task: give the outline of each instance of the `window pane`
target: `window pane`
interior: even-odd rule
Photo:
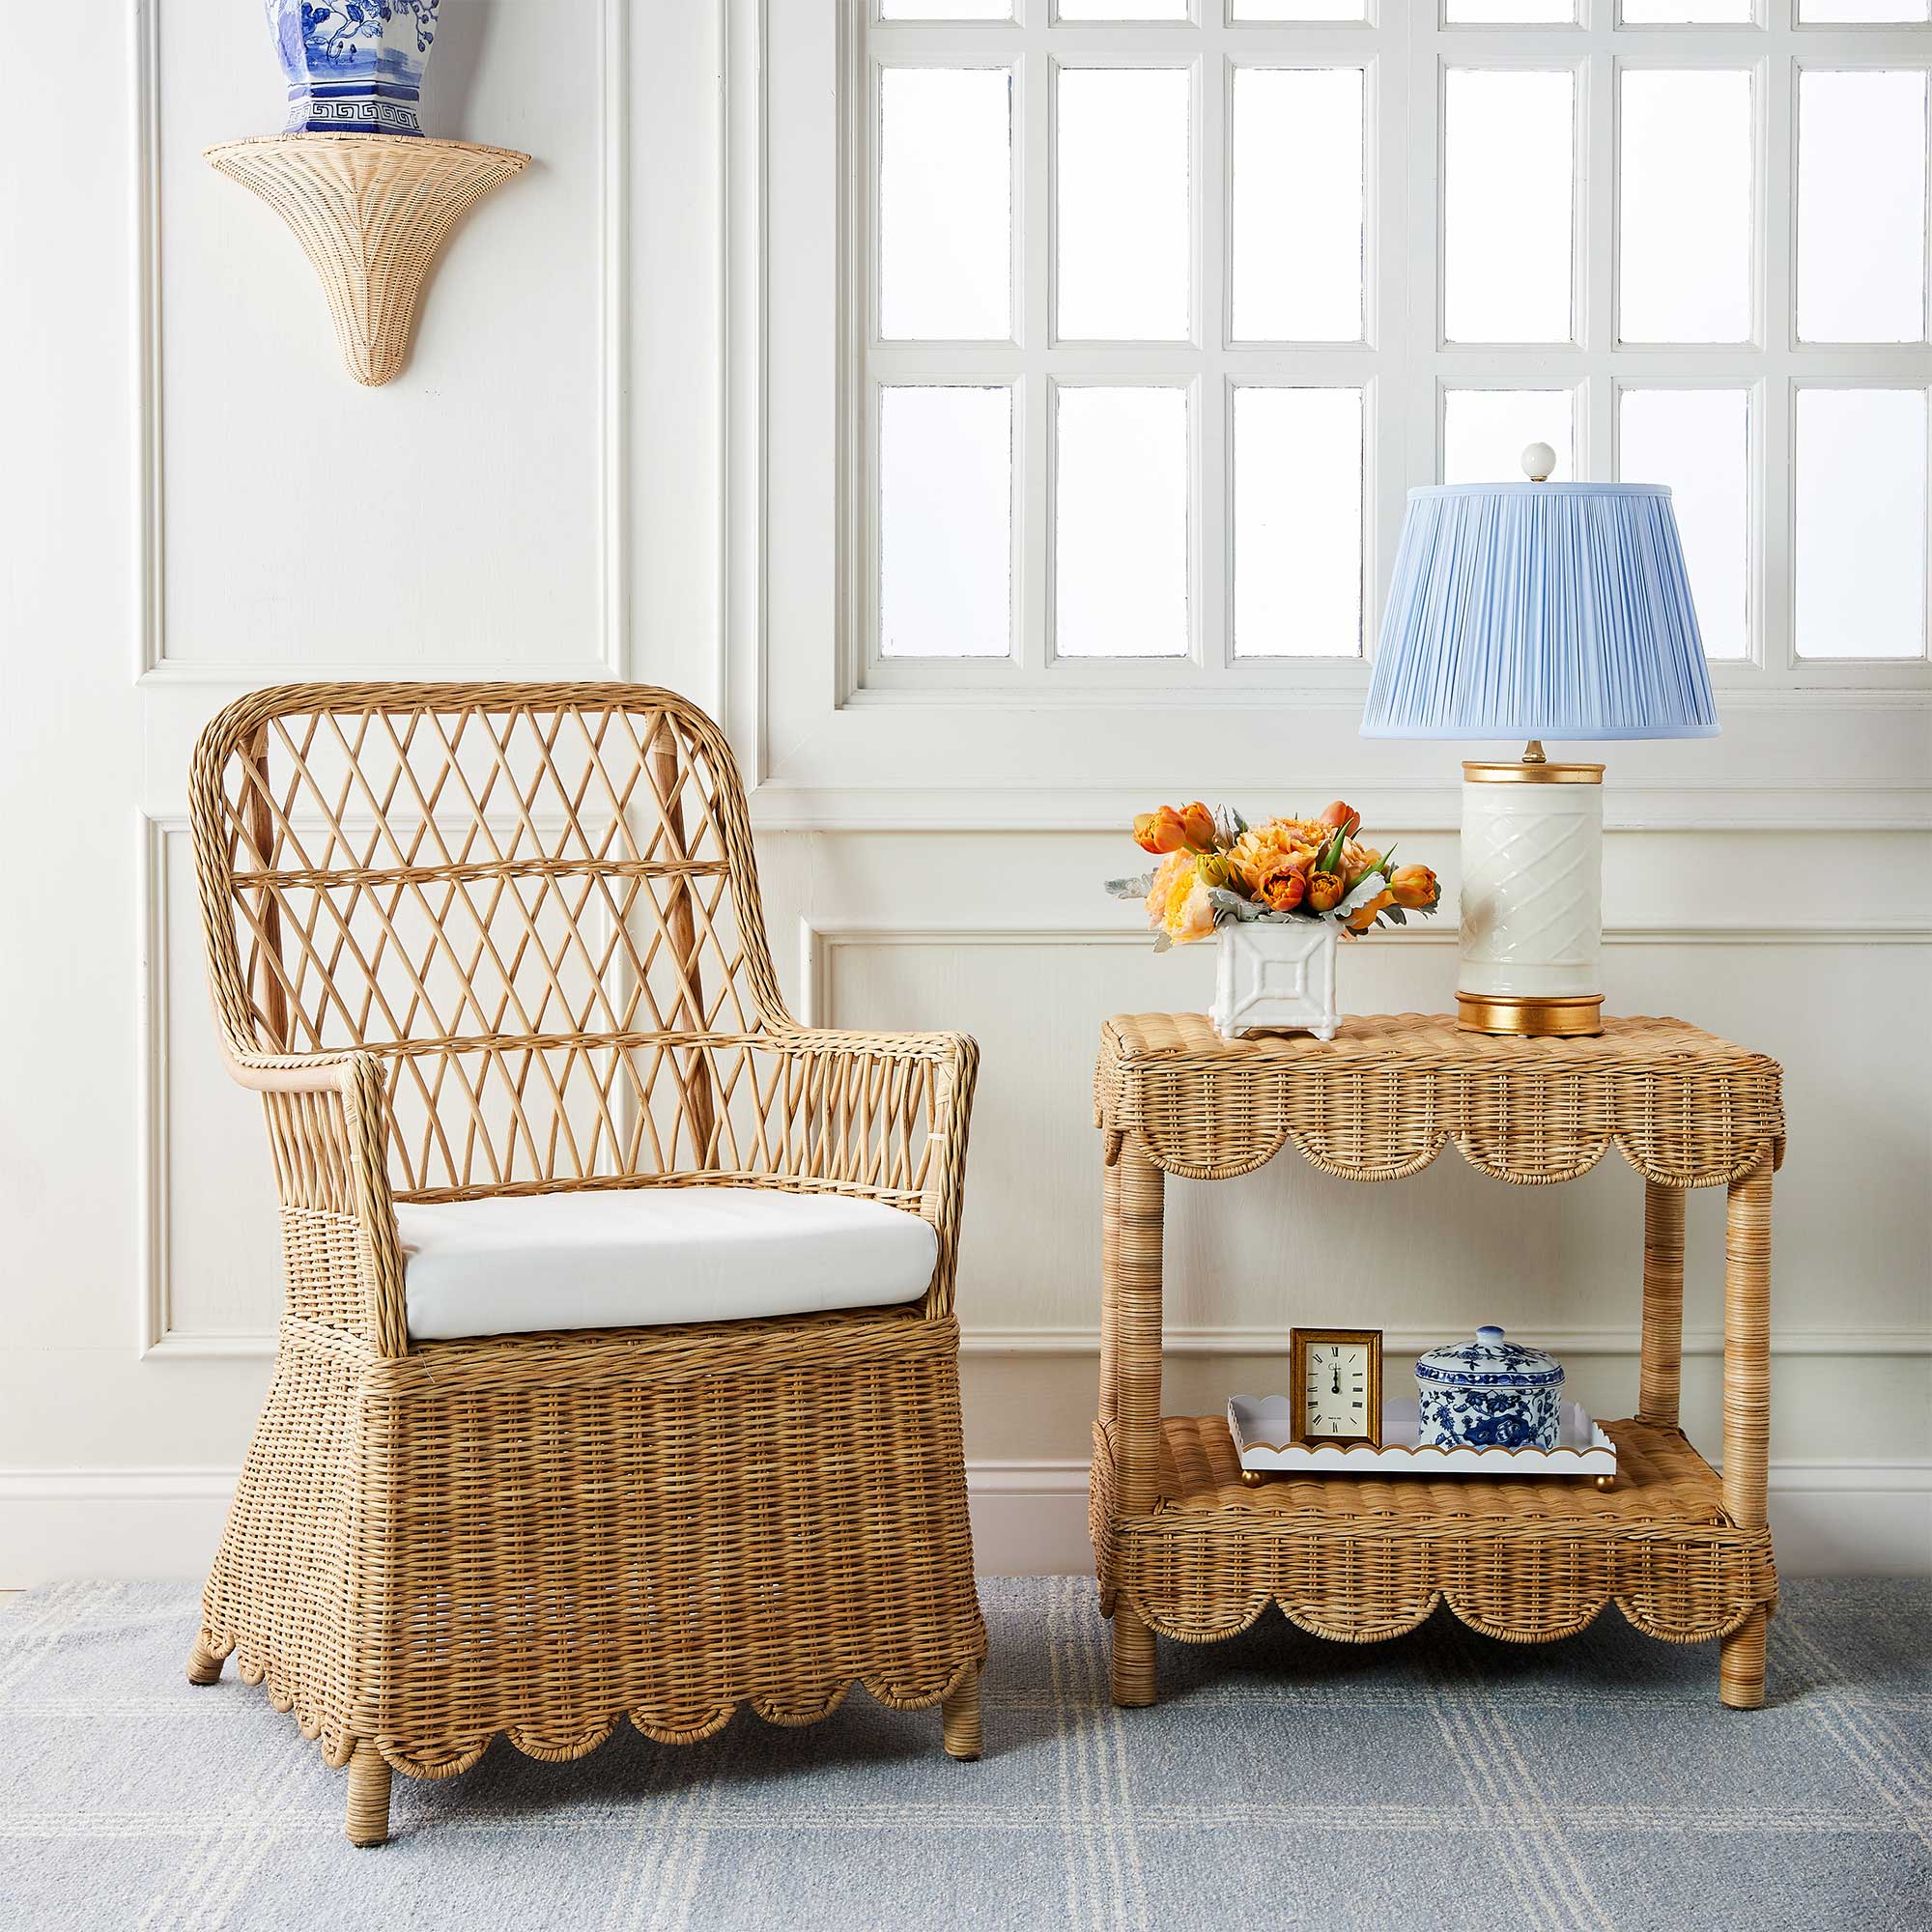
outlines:
[[[1548,442],[1557,453],[1553,480],[1573,480],[1573,393],[1566,389],[1451,389],[1445,392],[1443,479],[1446,483],[1523,481],[1522,449],[1536,441]]]
[[[1056,14],[1061,21],[1186,20],[1188,16],[1187,0],[1058,0]]]
[[[1064,339],[1181,339],[1190,331],[1189,79],[1188,70],[1065,69],[1058,75],[1058,335]]]
[[[1804,24],[1850,23],[1900,23],[1922,22],[1932,18],[1932,0],[1800,0],[1798,18]]]
[[[937,70],[888,68],[880,71],[879,328],[883,338],[1004,339],[1010,335],[1010,76],[1007,70]]]
[[[888,21],[912,20],[1008,20],[1012,18],[1012,0],[882,0],[879,17]]]
[[[1361,650],[1363,398],[1360,390],[1249,387],[1235,390],[1235,648],[1237,656],[1357,656]]]
[[[1362,20],[1367,17],[1366,0],[1235,0],[1231,17],[1237,22]]]
[[[1620,18],[1623,24],[1751,24],[1753,20],[1753,0],[1622,0]]]
[[[1808,388],[1798,393],[1795,526],[1797,648],[1807,658],[1915,658],[1926,653],[1927,391]]]
[[[1548,342],[1571,338],[1573,119],[1574,76],[1569,72],[1451,69],[1446,76],[1445,334],[1460,342]]]
[[[1639,389],[1624,391],[1619,402],[1619,474],[1623,480],[1669,485],[1706,655],[1714,660],[1747,656],[1748,511],[1748,399],[1746,390]]]
[[[1446,0],[1443,17],[1448,24],[1534,23],[1571,23],[1576,17],[1574,0]]]
[[[1798,318],[1800,338],[1813,342],[1904,342],[1924,337],[1926,75],[1922,71],[1804,71],[1800,77]]]
[[[1357,341],[1362,337],[1363,72],[1351,68],[1324,70],[1236,70],[1234,87],[1233,177],[1233,332],[1237,340]]]
[[[1056,581],[1055,651],[1060,657],[1147,657],[1185,655],[1188,647],[1188,436],[1186,392],[1175,388],[1067,387],[1057,390]]]
[[[1004,386],[886,386],[879,391],[880,652],[887,657],[999,657],[1010,652],[1011,392]]]
[[[1737,343],[1749,335],[1752,180],[1751,78],[1747,71],[1664,71],[1634,70],[1621,75],[1620,262],[1620,337],[1627,342]]]

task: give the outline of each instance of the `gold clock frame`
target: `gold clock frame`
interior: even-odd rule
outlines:
[[[1293,1441],[1304,1446],[1348,1446],[1363,1442],[1378,1450],[1381,1446],[1383,1334],[1381,1330],[1294,1327],[1290,1331],[1291,1379],[1294,1408]],[[1368,1355],[1368,1435],[1312,1437],[1306,1434],[1306,1366],[1309,1349],[1324,1344],[1357,1346],[1366,1345]]]

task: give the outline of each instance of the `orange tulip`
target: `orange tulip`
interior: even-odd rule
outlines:
[[[1319,816],[1317,823],[1331,829],[1354,830],[1359,824],[1359,815],[1350,806],[1340,800],[1334,800],[1326,807]]]
[[[1333,872],[1316,871],[1309,875],[1307,886],[1307,903],[1315,912],[1323,913],[1331,910],[1345,896],[1346,887],[1344,880]]]
[[[1155,855],[1185,849],[1211,851],[1215,844],[1214,816],[1199,800],[1181,809],[1165,806],[1134,817],[1133,836],[1143,850]]]
[[[1143,851],[1156,855],[1179,851],[1189,841],[1179,814],[1171,807],[1162,807],[1153,811],[1137,815],[1133,822],[1133,837]]]
[[[1396,868],[1389,881],[1388,892],[1394,903],[1405,908],[1430,910],[1438,903],[1441,890],[1439,880],[1430,867],[1416,864]]]
[[[1271,910],[1279,912],[1293,911],[1301,902],[1308,887],[1303,870],[1292,865],[1283,864],[1275,867],[1262,877],[1256,889],[1256,896]]]
[[[1367,931],[1381,912],[1395,902],[1391,891],[1385,890],[1364,903],[1349,916],[1346,923],[1348,930],[1353,934],[1361,934]]]

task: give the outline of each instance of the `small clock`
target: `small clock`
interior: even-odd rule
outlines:
[[[1381,1330],[1296,1329],[1291,1334],[1291,1367],[1296,1440],[1311,1445],[1364,1442],[1381,1447]]]

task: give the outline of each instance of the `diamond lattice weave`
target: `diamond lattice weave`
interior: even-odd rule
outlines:
[[[933,1750],[930,1714],[891,1712],[857,1690],[827,1722],[787,1731],[741,1715],[706,1744],[656,1747],[628,1730],[577,1762],[540,1764],[499,1742],[465,1779],[396,1783],[391,1843],[359,1853],[342,1840],[340,1780],[256,1686],[185,1684],[180,1658],[198,1612],[187,1585],[61,1585],[0,1609],[0,1716],[11,1747],[0,1774],[0,1924],[39,1932],[246,1928],[649,1927],[665,1932],[895,1932],[895,1928],[1321,1928],[1323,1932],[1521,1932],[1925,1925],[1932,1892],[1932,1588],[1901,1581],[1788,1582],[1771,1629],[1773,1706],[1725,1712],[1710,1699],[1708,1652],[1649,1643],[1609,1611],[1581,1636],[1546,1647],[1494,1643],[1441,1616],[1411,1636],[1374,1646],[1324,1644],[1274,1616],[1215,1647],[1163,1646],[1164,1702],[1122,1712],[1108,1702],[1104,1626],[1084,1577],[983,1581],[992,1646],[983,1690],[986,1759],[966,1766]]]

